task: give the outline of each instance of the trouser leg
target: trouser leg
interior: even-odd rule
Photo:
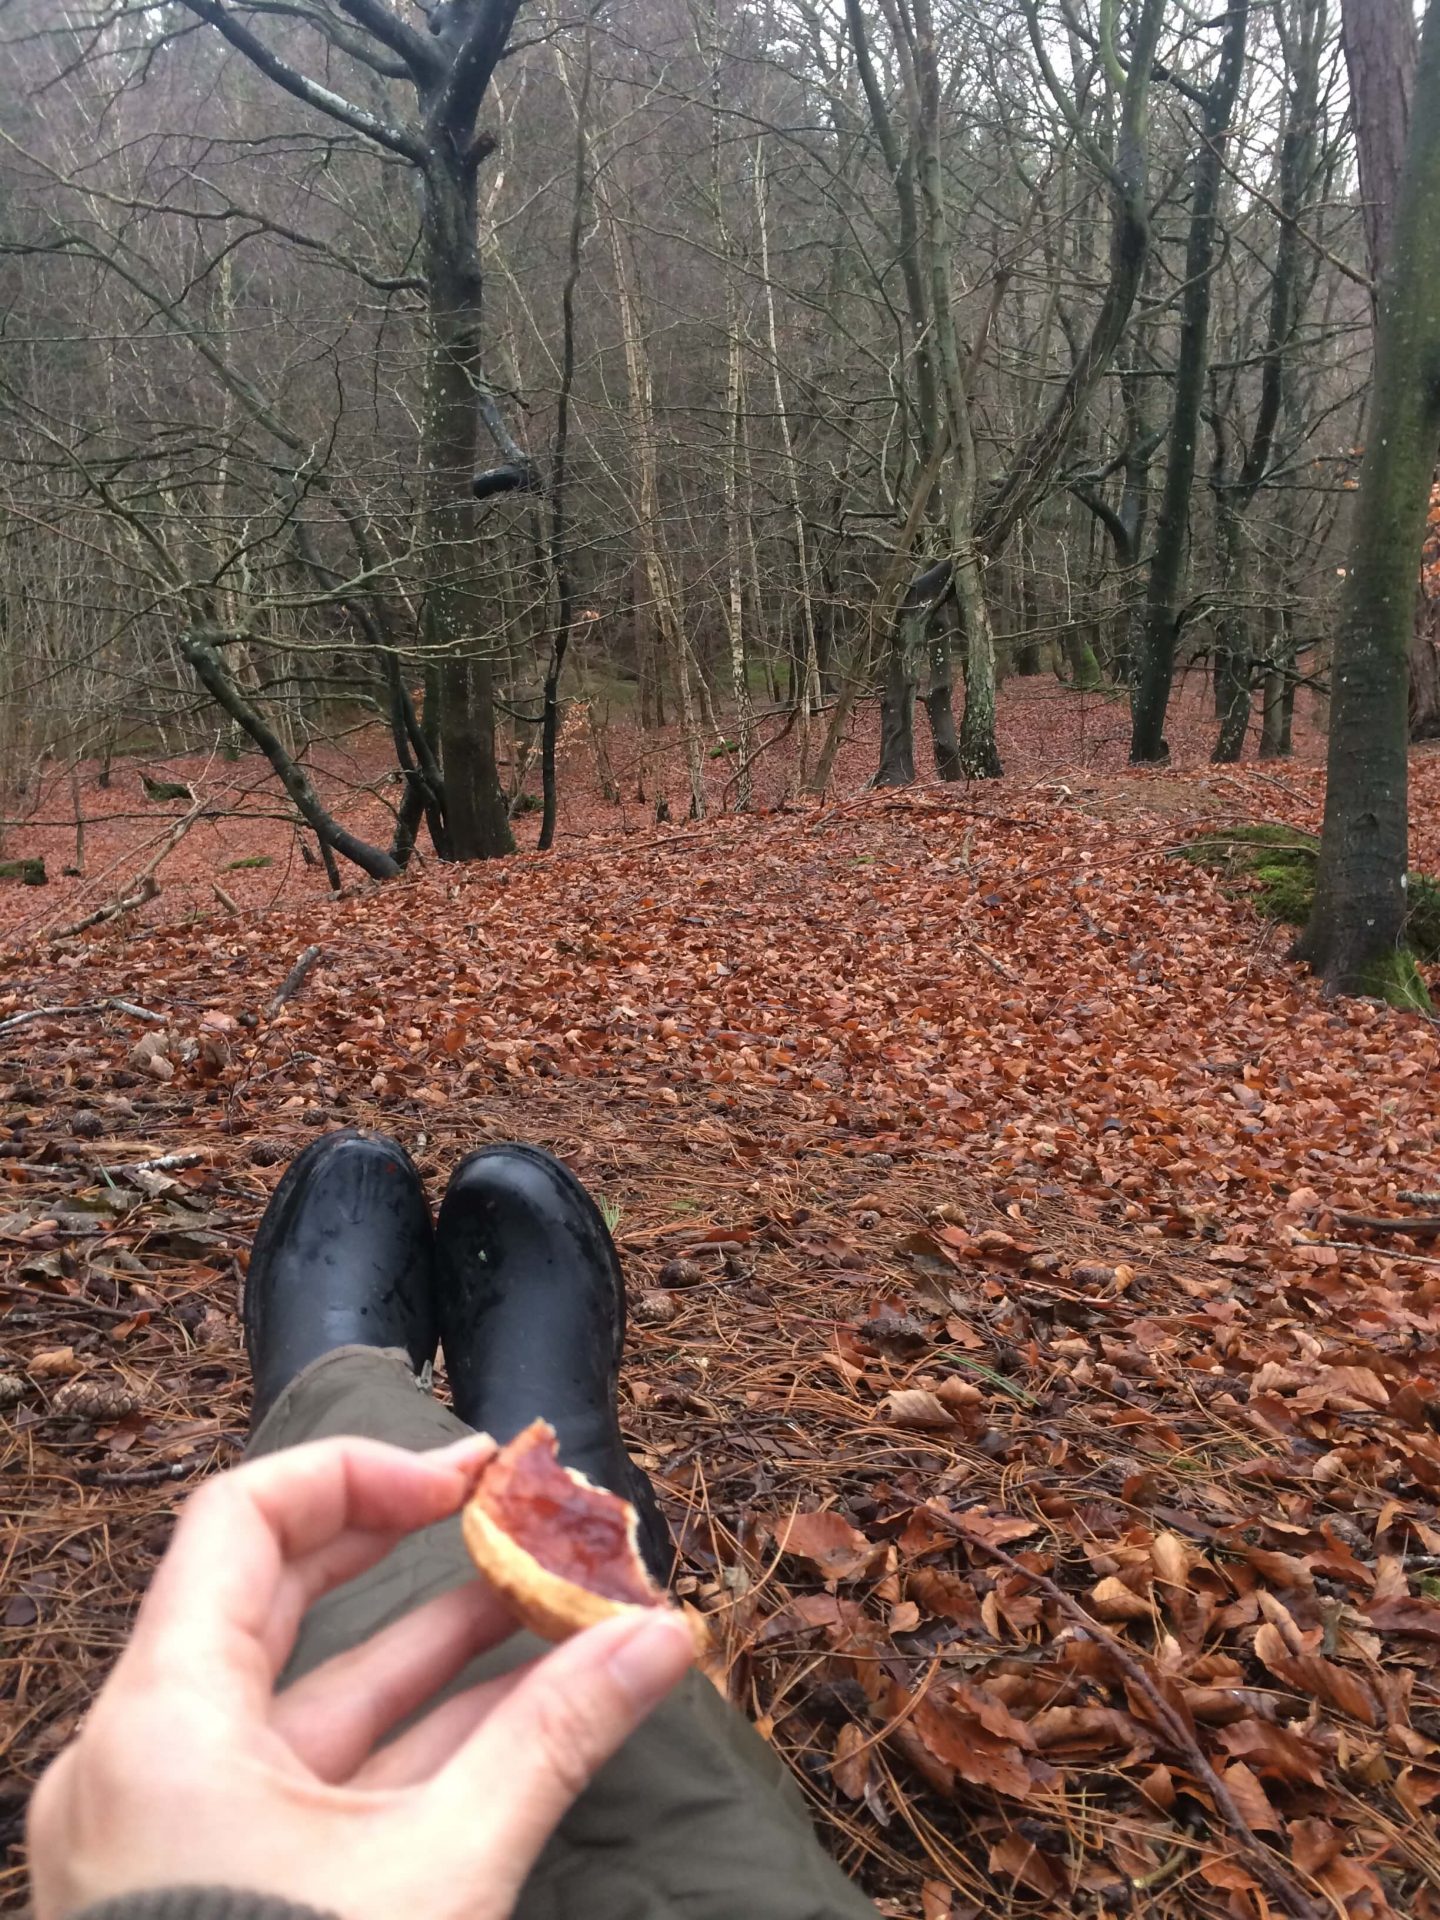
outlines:
[[[515,1913],[523,1920],[749,1920],[874,1920],[874,1909],[820,1848],[798,1788],[778,1758],[702,1676],[691,1674],[606,1765],[565,1817],[528,1880]],[[420,1451],[449,1443],[470,1430],[417,1385],[402,1355],[357,1347],[340,1349],[313,1363],[284,1390],[253,1436],[250,1452],[257,1455],[322,1437],[359,1434]],[[380,1564],[318,1601],[305,1616],[282,1686],[446,1590],[475,1577],[455,1519],[410,1535]],[[504,1672],[545,1651],[534,1637],[519,1632],[468,1666],[449,1691]]]

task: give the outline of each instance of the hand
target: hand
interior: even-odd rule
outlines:
[[[497,1920],[508,1913],[547,1836],[593,1775],[685,1672],[693,1647],[682,1620],[669,1612],[605,1622],[523,1668],[455,1696],[384,1747],[385,1732],[428,1700],[475,1654],[510,1634],[515,1622],[483,1582],[452,1590],[277,1694],[274,1686],[310,1602],[380,1560],[407,1533],[456,1513],[495,1446],[482,1436],[422,1455],[359,1439],[326,1441],[279,1453],[215,1478],[190,1500],[138,1614],[132,1638],[77,1736],[39,1783],[28,1828],[36,1920],[58,1920],[98,1900],[165,1886],[216,1884],[271,1894],[352,1920]]]

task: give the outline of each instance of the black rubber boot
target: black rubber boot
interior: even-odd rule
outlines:
[[[254,1382],[253,1423],[257,1423],[289,1381],[307,1364],[341,1345],[404,1348],[416,1373],[434,1359],[438,1340],[434,1278],[434,1235],[428,1203],[418,1173],[404,1149],[387,1137],[348,1130],[326,1135],[304,1150],[288,1169],[271,1198],[254,1240],[244,1295],[244,1331]]]
[[[560,1461],[632,1502],[639,1514],[641,1551],[654,1577],[663,1584],[673,1570],[673,1543],[649,1481],[627,1455],[618,1425],[617,1386],[625,1323],[624,1285],[618,1255],[599,1209],[573,1172],[538,1148],[509,1144],[483,1149],[456,1167],[440,1209],[436,1240],[437,1284],[441,1337],[457,1415],[503,1443],[539,1416],[556,1428]]]

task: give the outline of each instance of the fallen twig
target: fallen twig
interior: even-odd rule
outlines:
[[[117,1179],[138,1173],[166,1172],[192,1167],[206,1163],[210,1156],[206,1150],[186,1150],[162,1155],[135,1163],[104,1167],[100,1170],[109,1178]]]
[[[299,990],[309,972],[321,957],[321,948],[317,945],[311,945],[300,954],[284,981],[267,1008],[266,1019],[273,1019],[290,998]]]
[[[209,1464],[208,1459],[198,1456],[189,1461],[163,1465],[117,1470],[84,1467],[74,1470],[75,1477],[81,1484],[113,1487],[144,1486],[180,1480],[200,1471]]]
[[[212,890],[217,898],[227,911],[238,916],[240,910],[233,898],[216,882],[212,880]]]
[[[67,1314],[77,1316],[93,1314],[123,1322],[133,1319],[137,1313],[146,1310],[133,1304],[122,1306],[111,1306],[87,1294],[61,1294],[21,1281],[7,1281],[8,1288],[25,1296],[43,1302],[52,1309],[52,1314]],[[14,1314],[7,1316],[7,1326],[15,1320]]]
[[[1361,1243],[1328,1239],[1303,1242],[1307,1246],[1320,1246],[1367,1255],[1372,1258],[1381,1258],[1389,1260],[1400,1260],[1433,1267],[1440,1267],[1440,1258],[1418,1254],[1396,1249],[1383,1249]]]
[[[1429,1238],[1440,1234],[1440,1216],[1384,1217],[1342,1212],[1338,1212],[1333,1216],[1342,1225],[1348,1228],[1384,1233],[1399,1233]]]
[[[1158,1726],[1178,1749],[1250,1860],[1251,1865],[1271,1896],[1299,1920],[1323,1920],[1322,1911],[1259,1838],[1244,1817],[1236,1801],[1182,1716],[1168,1703],[1136,1654],[1109,1628],[1089,1614],[1051,1578],[1028,1567],[1004,1549],[965,1527],[962,1519],[929,1502],[923,1513],[968,1545],[975,1547],[1038,1588],[1087,1635],[1107,1647],[1126,1677],[1144,1697]]]
[[[59,939],[71,937],[143,906],[158,895],[160,888],[152,872],[142,875],[134,892],[120,896],[88,915],[56,930],[54,938]]]
[[[41,1007],[29,1009],[0,1020],[0,1034],[39,1019],[49,1017],[69,1017],[80,1013],[99,1010],[106,1003],[100,1002],[77,1007]]]
[[[0,1033],[43,1018],[66,1018],[106,1011],[112,1008],[135,1017],[163,1025],[167,1017],[121,999],[109,998],[70,1006],[49,1006],[29,1009],[0,1020]]]
[[[185,816],[175,823],[147,864],[130,883],[130,891],[122,894],[103,907],[77,921],[59,929],[52,937],[58,939],[67,938],[133,910],[153,899],[160,890],[154,876],[160,865],[201,815],[204,803],[196,798]]]

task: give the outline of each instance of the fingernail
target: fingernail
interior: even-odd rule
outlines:
[[[693,1644],[689,1630],[680,1615],[656,1610],[652,1617],[642,1619],[633,1626],[628,1636],[609,1654],[606,1665],[620,1687],[636,1705],[653,1705],[674,1686],[692,1662]]]
[[[485,1436],[475,1435],[442,1448],[431,1450],[421,1456],[427,1467],[435,1473],[435,1498],[445,1500],[445,1512],[457,1504],[454,1476],[459,1476],[462,1484],[461,1499],[468,1498],[484,1467],[488,1465],[495,1451],[494,1443]]]
[[[487,1435],[475,1434],[454,1442],[445,1447],[430,1451],[426,1458],[438,1468],[464,1471],[472,1465],[488,1461],[495,1451],[495,1443]]]

